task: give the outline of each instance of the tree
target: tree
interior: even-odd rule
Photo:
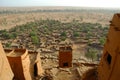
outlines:
[[[8,39],[10,39],[11,36],[10,35],[8,32],[5,32],[2,34],[3,38]]]
[[[31,31],[33,32],[30,32],[30,36],[36,36],[36,32],[35,31]]]
[[[33,43],[34,44],[38,45],[39,44],[39,40],[37,36],[31,36],[31,39]]]
[[[91,49],[88,49],[87,53],[84,55],[88,58],[93,60],[92,61],[96,59],[97,57],[97,50],[93,49],[89,48]]]
[[[100,45],[104,45],[105,43],[106,38],[104,37],[102,37],[99,39]]]
[[[73,36],[75,37],[79,37],[79,33],[77,32],[73,32]]]
[[[14,32],[15,33],[10,34],[10,37],[11,39],[15,39],[16,38],[18,34]]]
[[[61,35],[62,37],[66,37],[66,35],[67,37],[66,32],[62,32]]]

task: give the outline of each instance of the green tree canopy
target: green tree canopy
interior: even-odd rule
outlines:
[[[62,32],[61,35],[62,37],[66,37],[66,35],[67,37],[66,32]]]
[[[79,33],[77,32],[73,32],[73,36],[75,37],[79,37]]]
[[[105,43],[106,38],[105,37],[101,37],[99,40],[100,44],[102,45],[106,44]]]
[[[38,45],[39,44],[39,40],[37,36],[31,36],[31,39],[33,43],[34,44]]]
[[[96,54],[97,56],[97,50],[91,48],[89,49],[88,49],[87,53],[84,55],[88,58],[93,60],[92,61],[96,59],[97,58]]]

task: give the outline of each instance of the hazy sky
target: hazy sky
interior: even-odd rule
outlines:
[[[107,7],[120,8],[120,0],[0,0],[0,6],[73,6],[88,7]]]

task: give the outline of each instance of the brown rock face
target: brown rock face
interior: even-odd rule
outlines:
[[[9,63],[6,56],[2,46],[0,42],[0,80],[12,80],[14,76],[9,64]]]

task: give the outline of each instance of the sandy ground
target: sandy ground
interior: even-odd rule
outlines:
[[[74,20],[76,20],[80,22],[86,22],[95,23],[99,23],[103,25],[104,25],[104,26],[109,24],[109,20],[111,20],[111,18],[112,14],[101,13],[89,12],[90,13],[82,12],[41,12],[37,13],[23,13],[19,14],[21,13],[15,14],[0,14],[0,30],[3,29],[9,29],[17,25],[26,24],[24,23],[36,20],[40,20],[43,19],[41,20],[50,19],[58,20],[62,22],[70,22]]]

